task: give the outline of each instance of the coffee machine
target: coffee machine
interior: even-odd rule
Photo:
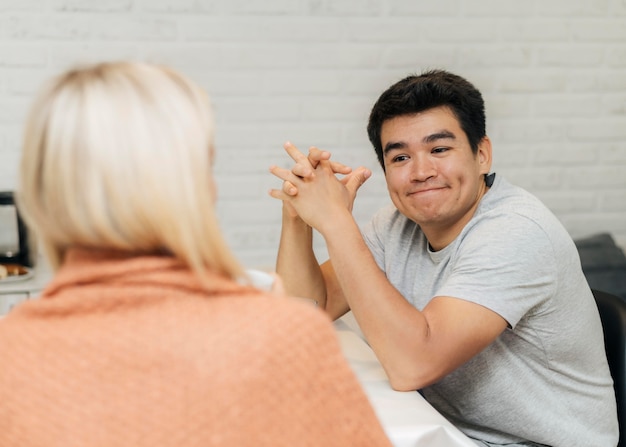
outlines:
[[[34,268],[37,254],[36,248],[35,239],[25,224],[20,215],[18,208],[15,203],[13,191],[0,191],[0,264],[17,264],[26,267]]]

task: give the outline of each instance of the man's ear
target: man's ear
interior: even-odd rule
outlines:
[[[491,142],[488,136],[485,136],[480,142],[478,146],[477,156],[480,166],[480,174],[487,174],[490,172],[492,163],[492,147]]]

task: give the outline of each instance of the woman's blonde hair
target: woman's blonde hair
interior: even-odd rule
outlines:
[[[215,214],[215,187],[212,172],[212,159],[214,126],[208,95],[187,78],[169,68],[138,62],[111,62],[76,68],[64,73],[47,84],[34,103],[27,119],[24,138],[18,199],[21,212],[35,231],[53,267],[61,265],[66,250],[71,247],[118,250],[133,253],[167,253],[175,256],[199,273],[209,269],[232,278],[241,276],[242,268],[224,242]]]

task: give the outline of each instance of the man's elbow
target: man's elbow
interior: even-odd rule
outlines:
[[[392,389],[401,392],[414,391],[420,388],[419,387],[415,387],[412,383],[393,380],[390,378],[389,382]]]
[[[409,373],[403,372],[388,372],[387,373],[390,385],[393,390],[402,392],[411,391],[415,391],[434,383],[440,378],[432,372],[422,371],[414,371]]]

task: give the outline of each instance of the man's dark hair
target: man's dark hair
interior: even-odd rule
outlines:
[[[381,129],[384,122],[398,116],[413,114],[437,107],[448,106],[458,120],[461,128],[465,133],[473,152],[477,153],[479,144],[486,135],[486,122],[483,98],[481,94],[472,84],[462,77],[443,70],[431,70],[419,75],[411,75],[396,83],[383,92],[371,110],[367,129],[369,138],[375,149],[379,162],[384,170],[384,159],[381,138]]]

